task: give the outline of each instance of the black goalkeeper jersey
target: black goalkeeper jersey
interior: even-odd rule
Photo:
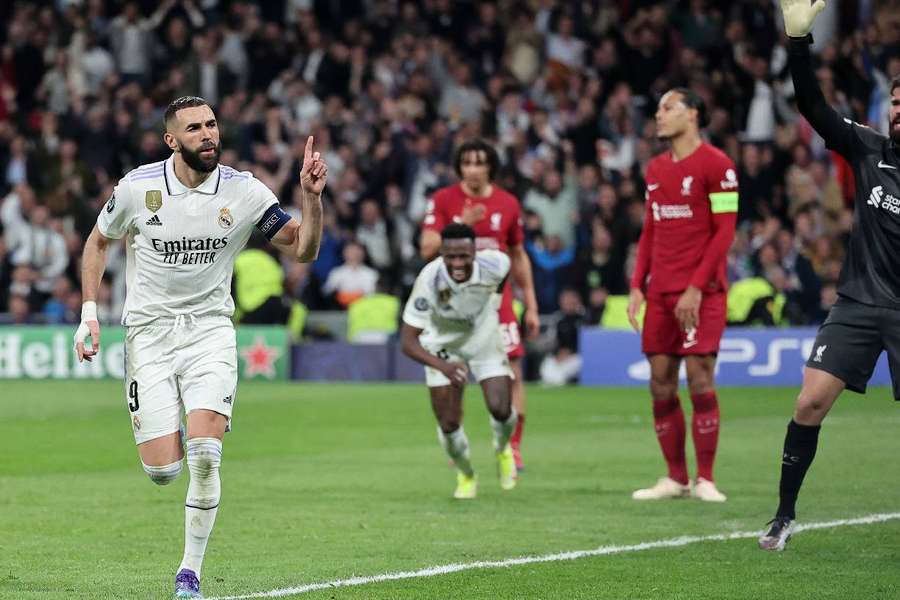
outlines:
[[[789,62],[800,112],[823,138],[828,148],[840,153],[852,167],[856,188],[853,225],[846,257],[842,268],[838,289],[839,294],[865,304],[900,309],[900,148],[886,137],[867,127],[842,117],[827,104],[815,77],[810,52],[810,38],[790,38]]]

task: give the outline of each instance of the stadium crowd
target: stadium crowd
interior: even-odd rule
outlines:
[[[83,242],[118,178],[137,165],[167,158],[161,135],[163,110],[175,96],[200,94],[214,105],[222,132],[224,164],[250,171],[276,192],[286,210],[297,212],[299,160],[307,134],[313,134],[329,165],[324,238],[319,258],[312,266],[285,262],[284,294],[311,309],[343,309],[351,298],[385,289],[403,298],[422,264],[417,247],[419,228],[433,190],[453,182],[452,149],[463,140],[484,136],[496,146],[504,163],[497,182],[520,198],[541,314],[560,316],[562,345],[574,346],[578,324],[600,322],[609,297],[626,294],[644,214],[643,166],[665,146],[655,138],[654,112],[660,93],[676,85],[689,86],[705,99],[709,141],[726,151],[739,167],[740,203],[738,232],[728,260],[730,282],[752,282],[751,302],[736,302],[730,320],[737,323],[804,324],[820,323],[834,301],[845,239],[852,223],[853,178],[844,160],[829,150],[796,111],[776,3],[769,0],[592,1],[310,0],[171,0],[134,2],[59,0],[52,2],[3,2],[0,10],[0,310],[9,322],[78,323],[81,303],[78,259]],[[827,98],[844,115],[883,131],[886,127],[887,81],[900,73],[900,4],[895,0],[829,3],[815,33],[819,77]],[[117,322],[124,297],[124,248],[110,258],[99,303],[102,320]]]

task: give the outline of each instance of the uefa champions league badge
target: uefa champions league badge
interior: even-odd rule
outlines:
[[[218,223],[222,228],[227,229],[233,226],[234,220],[232,215],[227,207],[224,207],[219,210]]]
[[[106,211],[107,213],[111,213],[114,209],[116,204],[115,192],[113,192],[110,197],[106,205]]]

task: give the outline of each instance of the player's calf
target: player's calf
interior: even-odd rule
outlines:
[[[167,465],[157,466],[148,465],[142,462],[144,471],[155,484],[163,486],[169,484],[178,478],[182,471],[182,460]]]
[[[188,439],[187,444],[187,461],[191,476],[185,503],[185,550],[179,572],[189,571],[199,577],[208,540],[214,525],[221,494],[221,485],[219,471],[221,461],[222,443],[218,438],[205,437]]]
[[[458,426],[452,431],[445,432],[440,425],[437,430],[440,444],[456,467],[460,473],[464,475],[468,478],[474,478],[474,471],[471,464],[470,457],[469,442],[462,426]]]
[[[513,431],[514,431],[518,420],[518,416],[514,409],[507,414],[506,418],[502,420],[491,414],[490,421],[493,434],[493,443],[495,452],[499,452],[504,450],[508,444]]]

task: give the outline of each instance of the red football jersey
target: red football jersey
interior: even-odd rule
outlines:
[[[465,205],[484,205],[486,210],[484,218],[473,226],[476,236],[476,249],[490,248],[508,252],[509,247],[521,244],[524,238],[524,232],[521,220],[521,210],[519,202],[513,195],[493,184],[491,195],[485,198],[472,198],[465,193],[459,183],[438,190],[428,205],[428,210],[423,223],[424,229],[440,232],[445,226],[455,221],[459,222]]]
[[[733,162],[720,150],[703,142],[696,151],[680,161],[674,161],[670,151],[653,157],[646,170],[646,211],[643,230],[639,242],[637,262],[631,284],[633,288],[646,288],[649,294],[658,294],[684,291],[690,284],[706,292],[722,291],[728,286],[725,273],[726,255],[734,237],[738,204],[738,180]]]

